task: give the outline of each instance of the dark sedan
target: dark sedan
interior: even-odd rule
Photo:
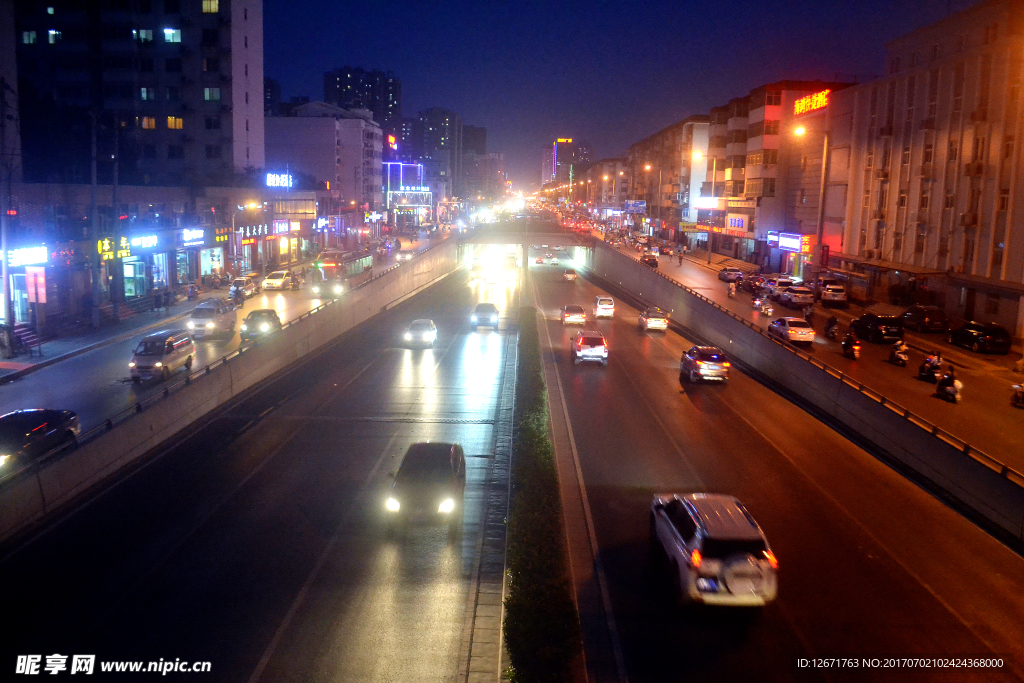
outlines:
[[[763,277],[756,275],[746,275],[738,281],[738,285],[739,289],[755,294],[760,293],[765,281]]]
[[[257,337],[271,334],[282,329],[282,324],[276,311],[272,309],[258,309],[250,312],[242,322],[240,335],[243,341],[250,340]]]
[[[447,524],[451,533],[456,532],[461,525],[463,496],[465,487],[465,459],[463,449],[459,444],[431,442],[411,444],[398,470],[394,475],[394,481],[385,501],[385,508],[390,516],[389,523],[393,525],[414,522]]]
[[[658,261],[658,257],[652,254],[647,254],[641,258],[642,263],[653,268],[658,268],[659,263]]]
[[[898,316],[881,316],[874,314],[868,313],[852,321],[851,328],[857,337],[876,343],[899,340],[903,338],[902,318]]]
[[[937,306],[929,305],[913,305],[902,315],[904,328],[922,332],[947,332],[949,326],[945,311]]]
[[[977,352],[1008,354],[1011,346],[1011,338],[1009,333],[1005,328],[993,323],[980,323],[971,321],[966,323],[959,328],[951,331],[947,335],[947,343],[967,348]]]
[[[42,409],[29,409],[16,411],[0,416],[0,476],[17,471],[39,457],[55,449],[72,446],[76,444],[80,430],[79,419],[75,412],[64,410]]]

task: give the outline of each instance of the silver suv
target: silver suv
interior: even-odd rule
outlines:
[[[670,565],[677,602],[737,606],[762,606],[774,600],[777,594],[777,578],[778,562],[761,529],[743,505],[735,497],[719,494],[690,493],[686,494],[656,494],[652,501],[649,518],[651,543],[663,551]]]
[[[598,362],[606,366],[608,362],[608,344],[603,334],[598,331],[581,331],[574,336],[571,343],[571,351],[575,365],[585,361]]]

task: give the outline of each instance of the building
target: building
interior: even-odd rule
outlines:
[[[433,178],[448,186],[445,199],[455,196],[461,196],[462,127],[462,121],[458,114],[444,108],[430,108],[419,113],[418,118],[419,147],[420,159],[425,162],[435,162],[427,165],[427,178]],[[440,200],[435,193],[435,200]]]
[[[112,182],[115,166],[120,183],[179,185],[212,184],[264,165],[263,104],[264,100],[262,0],[222,0],[119,3],[40,3],[29,0],[15,0],[15,18],[25,178],[37,182],[86,182],[90,179],[92,128],[95,120],[101,182]]]
[[[374,211],[383,208],[381,174],[383,136],[380,128],[367,110],[347,110],[322,102],[309,102],[290,109],[290,115],[267,117],[266,122],[268,168],[278,172],[304,173],[327,185],[328,189],[338,191],[340,201],[354,202],[365,211]]]
[[[486,128],[468,125],[463,125],[462,130],[462,143],[463,153],[472,153],[481,156],[487,154],[487,146],[486,142],[487,134]]]
[[[413,226],[418,226],[432,216],[436,206],[433,193],[428,185],[424,164],[420,163],[384,162],[383,169],[384,205],[388,212],[388,223],[399,231],[403,231]]]
[[[611,158],[600,160],[590,165],[583,175],[586,184],[587,196],[587,204],[594,216],[606,219],[620,216],[626,199],[629,183],[627,158]]]
[[[562,183],[571,182],[574,178],[577,171],[574,167],[575,159],[575,148],[572,138],[558,138],[552,143],[551,150],[551,180]]]
[[[264,77],[264,116],[274,116],[281,115],[281,90],[279,82],[269,77]]]
[[[324,73],[324,101],[344,109],[365,109],[371,111],[375,121],[384,129],[393,122],[401,119],[401,81],[391,71],[367,70],[347,66]]]
[[[463,196],[471,203],[496,201],[506,194],[507,184],[507,177],[504,170],[503,155],[499,153],[480,154],[473,152],[464,152],[462,164],[463,172]]]
[[[542,187],[554,181],[553,154],[555,149],[550,145],[545,145],[542,149],[541,177],[540,179]]]

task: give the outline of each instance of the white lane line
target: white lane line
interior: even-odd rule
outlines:
[[[586,525],[604,610],[606,615],[606,621],[612,645],[619,681],[623,683],[628,683],[628,679],[619,635],[612,607],[608,585],[601,558],[589,501],[580,464],[574,433],[567,408],[564,389],[557,365],[557,359],[551,359],[567,431],[581,498],[583,505]],[[554,353],[553,342],[547,325],[542,323],[547,340],[549,353]],[[532,281],[533,297],[535,302],[539,303],[536,288],[536,283]]]

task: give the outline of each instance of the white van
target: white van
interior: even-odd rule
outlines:
[[[188,329],[195,339],[220,335],[230,338],[234,334],[237,318],[234,304],[224,299],[209,299],[199,303],[193,311],[187,324]]]
[[[194,342],[189,332],[182,330],[166,330],[145,336],[135,350],[129,365],[131,378],[134,383],[157,378],[168,379],[174,371],[181,367],[190,370],[196,353]]]
[[[614,302],[612,298],[607,296],[599,295],[595,297],[594,304],[594,318],[606,317],[610,318],[614,316]]]

